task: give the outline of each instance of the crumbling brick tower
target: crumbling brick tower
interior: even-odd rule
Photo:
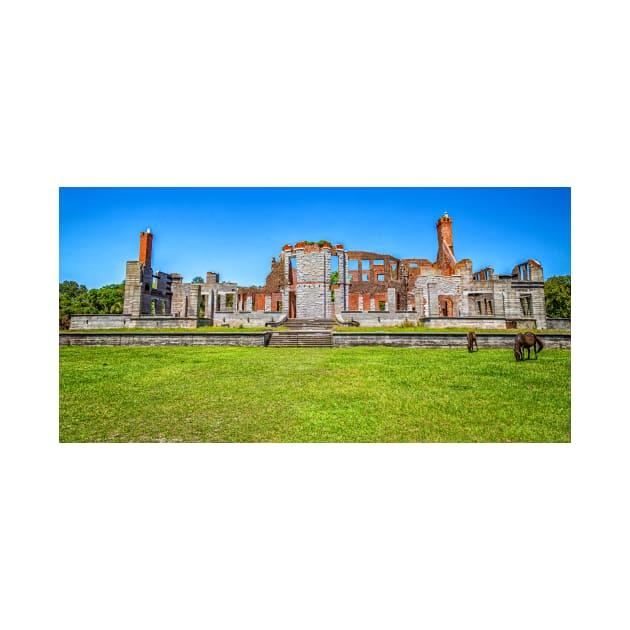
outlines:
[[[448,276],[453,275],[455,266],[457,262],[454,254],[452,230],[452,219],[445,213],[438,221],[436,225],[438,241],[438,249],[436,265],[439,270],[443,275]]]
[[[168,274],[159,271],[155,276],[152,269],[152,249],[153,235],[148,227],[146,232],[140,232],[140,249],[138,261],[128,261],[126,265],[124,306],[123,312],[133,317],[138,317],[142,315],[169,315],[171,311],[172,294],[171,289],[172,277]]]

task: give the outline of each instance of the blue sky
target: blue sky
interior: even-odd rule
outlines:
[[[208,271],[218,271],[222,280],[233,281],[245,286],[264,283],[273,256],[277,256],[285,243],[325,239],[344,244],[347,250],[367,250],[402,258],[419,257],[435,261],[437,250],[435,222],[446,211],[453,219],[453,236],[456,259],[471,258],[474,271],[491,265],[497,273],[509,273],[516,264],[532,257],[543,265],[545,277],[571,274],[570,188],[61,188],[59,213],[60,281],[73,280],[92,288],[123,281],[126,261],[138,259],[139,233],[149,227],[153,233],[153,270],[182,273],[185,282]]]

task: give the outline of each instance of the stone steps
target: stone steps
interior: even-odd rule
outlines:
[[[298,332],[299,331],[323,331],[330,332],[335,324],[335,320],[331,319],[326,319],[307,318],[303,319],[288,319],[284,324],[289,330]]]
[[[279,331],[273,333],[269,341],[268,347],[333,347],[332,333],[318,332],[297,332]]]

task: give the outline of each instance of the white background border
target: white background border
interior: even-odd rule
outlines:
[[[591,295],[621,297],[625,288],[608,284],[601,270],[626,271],[618,255],[624,250],[629,102],[624,91],[628,48],[620,2],[568,3],[276,2],[260,3],[23,3],[7,11],[2,42],[6,99],[2,106],[5,288],[22,294],[32,307],[24,310],[5,292],[3,322],[9,348],[2,460],[3,498],[3,626],[11,628],[428,628],[627,628],[627,589],[627,428],[620,403],[625,384],[603,323],[593,319]],[[57,287],[59,186],[568,186],[572,187],[573,274],[573,442],[559,445],[58,445]]]

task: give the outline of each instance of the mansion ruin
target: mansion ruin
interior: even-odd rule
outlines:
[[[389,254],[345,249],[344,245],[327,242],[301,242],[283,247],[278,257],[272,258],[270,271],[263,286],[242,287],[230,282],[221,282],[217,272],[207,272],[205,282],[184,283],[181,274],[154,271],[152,260],[153,235],[149,229],[141,233],[139,258],[126,264],[124,307],[122,315],[77,315],[72,317],[71,329],[86,328],[193,328],[212,325],[217,326],[256,327],[302,319],[321,319],[362,326],[393,326],[407,323],[439,328],[466,326],[473,328],[546,328],[543,270],[539,262],[529,259],[515,266],[510,274],[497,274],[491,266],[474,272],[471,259],[456,260],[452,218],[445,213],[437,222],[437,255],[434,263],[425,258],[397,258]]]

